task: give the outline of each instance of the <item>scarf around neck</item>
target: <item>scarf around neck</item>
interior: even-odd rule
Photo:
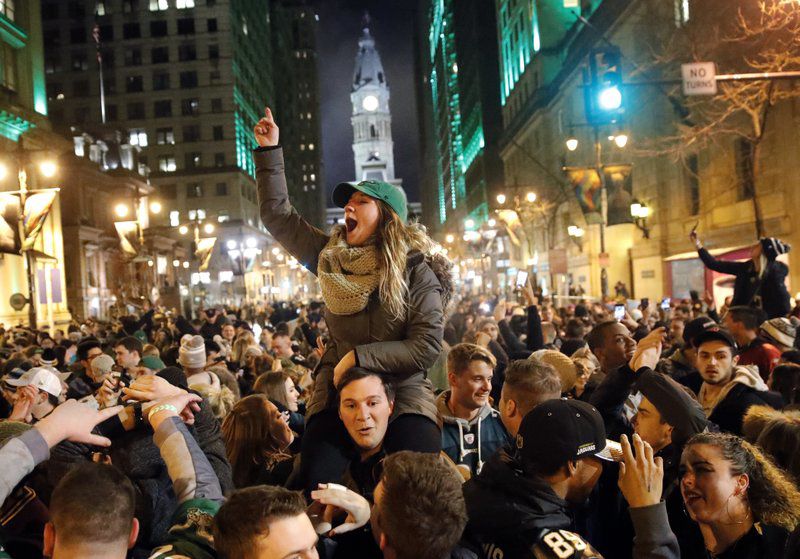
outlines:
[[[356,247],[348,245],[341,231],[337,231],[331,237],[328,243],[320,253],[318,264],[318,277],[324,302],[331,312],[338,315],[349,315],[357,313],[365,308],[373,291],[377,288],[379,282],[377,258],[377,249],[374,244]]]

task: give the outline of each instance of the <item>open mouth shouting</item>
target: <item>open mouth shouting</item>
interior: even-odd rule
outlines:
[[[352,233],[356,228],[358,224],[357,220],[354,218],[349,216],[345,218],[345,225],[347,233]]]

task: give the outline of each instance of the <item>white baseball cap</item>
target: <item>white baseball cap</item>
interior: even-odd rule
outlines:
[[[41,367],[35,367],[27,371],[19,379],[9,379],[5,382],[12,386],[20,387],[29,385],[33,386],[39,390],[42,390],[56,397],[60,396],[62,389],[61,379],[49,369]]]

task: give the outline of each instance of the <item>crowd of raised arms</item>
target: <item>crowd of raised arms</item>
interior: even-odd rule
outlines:
[[[0,332],[0,557],[258,559],[370,558],[407,559],[486,558],[764,558],[800,558],[800,351],[796,350],[799,307],[792,308],[783,283],[787,270],[780,257],[790,248],[776,239],[759,239],[747,263],[717,262],[692,235],[705,266],[737,277],[734,295],[718,310],[712,297],[632,303],[619,288],[619,300],[545,298],[528,283],[509,296],[458,294],[447,259],[418,224],[408,224],[406,202],[394,186],[378,181],[338,184],[332,199],[345,210],[345,223],[326,233],[312,227],[292,208],[287,192],[277,126],[269,109],[255,129],[255,158],[262,221],[277,241],[320,280],[321,300],[206,307],[189,316],[146,300],[111,322],[83,318],[61,329],[37,330],[6,324]]]

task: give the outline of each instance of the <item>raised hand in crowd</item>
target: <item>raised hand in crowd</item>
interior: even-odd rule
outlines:
[[[370,521],[370,503],[359,494],[340,485],[331,483],[332,484],[319,484],[319,489],[311,492],[311,499],[325,506],[321,519],[322,522],[317,525],[317,531],[324,528],[323,534],[327,531],[327,535],[332,536],[352,531],[362,527]],[[337,515],[343,513],[347,514],[345,521],[328,531],[327,526],[332,527]]]
[[[652,447],[641,439],[638,434],[633,434],[633,450],[626,434],[622,436],[620,441],[622,448],[622,458],[619,469],[618,485],[630,508],[637,508],[651,506],[659,503],[662,495],[664,474],[662,457],[655,457]]]
[[[13,421],[17,421],[29,423],[32,421],[32,409],[38,394],[37,389],[30,385],[18,388],[17,393],[17,398],[10,415],[8,419]]]
[[[142,401],[153,401],[160,400],[176,396],[184,391],[178,387],[173,385],[166,380],[155,375],[139,376],[129,387],[125,387],[121,390],[125,395],[121,398],[125,401],[131,400]]]
[[[117,414],[122,410],[121,406],[109,407],[99,411],[92,408],[75,400],[68,400],[57,407],[48,415],[37,423],[34,428],[40,433],[50,448],[65,440],[98,446],[110,446],[111,442],[108,438],[92,433],[93,429],[99,424]]]
[[[654,370],[659,361],[666,332],[665,328],[659,327],[649,333],[646,337],[639,341],[633,356],[629,364],[630,368],[634,371],[636,371],[644,366]]]
[[[260,147],[274,146],[278,145],[279,139],[279,129],[272,114],[271,109],[267,108],[265,110],[265,116],[261,118],[254,128],[254,134],[256,141]]]

